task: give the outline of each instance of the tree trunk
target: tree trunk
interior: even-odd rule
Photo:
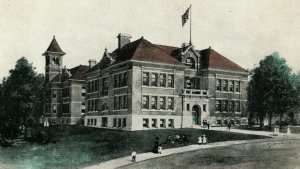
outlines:
[[[260,125],[260,129],[263,129],[264,123],[264,119],[261,115],[259,118]]]
[[[271,132],[272,128],[272,113],[270,113],[269,118],[269,129]]]
[[[282,129],[282,123],[283,113],[281,111],[280,113],[279,126],[280,129]]]

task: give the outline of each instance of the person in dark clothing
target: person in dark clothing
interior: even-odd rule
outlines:
[[[210,124],[208,120],[207,125],[209,131],[210,128]]]
[[[154,152],[152,153],[158,153],[158,149],[160,144],[159,142],[159,138],[157,137],[155,137],[154,146],[152,151]]]
[[[231,125],[230,120],[228,123],[228,129],[230,132]]]

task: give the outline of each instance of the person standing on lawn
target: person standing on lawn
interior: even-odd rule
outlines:
[[[137,154],[133,148],[133,151],[131,155],[132,157],[132,162],[136,162],[136,158]]]

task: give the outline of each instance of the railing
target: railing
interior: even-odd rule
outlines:
[[[209,90],[205,90],[191,89],[183,89],[182,91],[182,95],[189,96],[199,96],[197,97],[201,96],[204,97],[209,96]]]

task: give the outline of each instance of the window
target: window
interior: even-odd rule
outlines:
[[[149,96],[143,96],[143,109],[149,109]]]
[[[118,119],[118,127],[121,127],[122,119]]]
[[[223,83],[223,91],[228,91],[228,80],[224,80]]]
[[[108,119],[107,117],[102,117],[102,125],[100,126],[105,127],[107,127],[107,123]]]
[[[113,127],[117,127],[117,119],[115,117],[113,120]]]
[[[93,125],[93,121],[94,123],[93,119],[90,119],[90,125]]]
[[[170,97],[168,97],[168,109],[173,110],[174,106],[174,98]]]
[[[85,86],[82,86],[81,93],[81,94],[84,98],[86,94],[86,91]]]
[[[229,101],[229,112],[233,112],[234,110],[234,101]]]
[[[206,107],[207,107],[205,103],[203,106],[203,111],[206,112]]]
[[[103,78],[103,86],[102,90],[103,96],[107,96],[108,94],[108,87],[109,89],[108,84],[108,79],[107,78]]]
[[[118,110],[119,108],[119,101],[118,103],[119,99],[118,101],[118,96],[115,96],[114,99],[114,110]]]
[[[174,119],[168,119],[168,127],[174,127]]]
[[[94,126],[98,125],[97,124],[97,119],[94,119]]]
[[[216,111],[221,111],[221,102],[222,101],[218,100],[216,102]]]
[[[123,109],[128,109],[128,97],[129,96],[125,95],[123,97]]]
[[[153,128],[157,128],[157,119],[152,119],[152,126]]]
[[[236,101],[235,104],[235,108],[236,112],[240,112],[240,101]]]
[[[151,99],[151,109],[157,109],[157,97],[156,96],[152,96]]]
[[[190,104],[185,105],[187,106],[187,111],[190,111]]]
[[[118,103],[119,105],[119,109],[123,109],[123,97],[122,96],[118,96],[119,100],[118,98],[119,102]]]
[[[151,86],[157,86],[158,76],[158,74],[156,73],[152,73],[151,76]]]
[[[166,127],[166,123],[165,125],[166,121],[165,119],[160,119],[160,126],[161,128],[165,128]]]
[[[69,113],[69,104],[64,104],[63,103],[62,108],[63,113]]]
[[[190,66],[190,68],[195,68],[195,60],[192,58],[190,57],[186,59],[186,64]]]
[[[52,113],[56,113],[57,111],[57,105],[54,104],[52,108]]]
[[[233,81],[229,81],[229,90],[230,92],[234,92],[234,82]]]
[[[65,87],[67,88],[63,88],[62,91],[62,96],[63,98],[68,97],[69,97],[69,87]]]
[[[240,83],[241,82],[237,81],[235,83],[235,92],[240,92]]]
[[[53,89],[53,93],[52,97],[55,98],[57,97],[57,90],[55,89]]]
[[[149,86],[149,73],[148,72],[144,72],[143,75],[143,85]]]
[[[227,112],[228,110],[228,100],[223,100],[222,107],[222,111],[223,111]]]
[[[102,111],[108,110],[108,107],[106,103],[105,102],[102,106]]]
[[[165,109],[165,97],[160,97],[159,99],[159,103],[160,109]]]
[[[119,87],[119,74],[117,75],[115,75],[114,78],[114,87]]]
[[[172,87],[173,89],[174,85],[174,76],[172,75],[168,75],[168,87]]]
[[[123,118],[123,122],[122,126],[125,127],[126,127],[126,118]]]
[[[145,127],[149,128],[149,119],[143,119],[143,127]]]
[[[159,86],[164,87],[166,86],[166,75],[164,74],[160,74],[159,82]]]
[[[192,79],[191,81],[190,77],[185,77],[185,88],[188,89],[192,89]]]
[[[217,91],[221,91],[221,79],[217,79],[216,85]]]
[[[126,71],[123,75],[122,84],[122,86],[127,86],[128,77],[128,73]]]
[[[90,119],[87,119],[87,125],[90,125]]]
[[[85,106],[85,102],[84,101],[81,105],[81,112],[84,113],[85,113],[85,108],[86,110]]]
[[[90,82],[87,82],[87,92],[90,93],[91,91],[90,86]]]

